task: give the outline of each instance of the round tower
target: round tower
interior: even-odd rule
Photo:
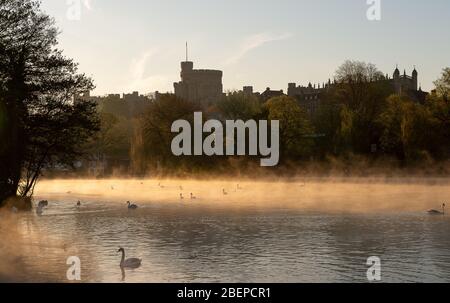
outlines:
[[[181,62],[181,71],[180,75],[181,79],[183,82],[188,81],[187,78],[189,74],[189,73],[193,71],[193,62],[189,61],[183,61],[185,62]]]
[[[189,61],[183,61],[185,62],[181,62],[181,68],[182,72],[186,71],[186,72],[194,70],[193,69],[193,62]]]

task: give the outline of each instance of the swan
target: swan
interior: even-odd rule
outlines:
[[[134,269],[139,268],[141,265],[142,261],[141,259],[133,258],[125,259],[125,252],[124,248],[119,248],[118,253],[121,252],[122,254],[121,263],[120,261],[120,266],[123,270],[125,268]]]
[[[78,201],[77,204],[78,207],[82,206],[81,205],[81,201]]]
[[[36,208],[36,214],[39,215],[39,216],[43,214],[43,207],[39,206]]]
[[[138,208],[138,206],[134,204],[130,204],[132,203],[129,201],[127,201],[128,207],[128,209],[134,210]]]
[[[43,200],[38,203],[38,207],[43,208],[48,206],[48,202],[47,200]]]
[[[184,197],[182,193],[180,193],[180,200],[184,200]]]
[[[190,193],[190,196],[191,200],[195,200],[197,198],[192,194],[194,193]]]
[[[435,210],[433,209],[428,211],[428,214],[433,215],[445,215],[445,209],[446,205],[445,202],[442,206],[442,212],[437,210]]]
[[[223,191],[223,195],[228,195],[228,194],[224,188]]]

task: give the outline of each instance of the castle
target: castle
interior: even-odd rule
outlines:
[[[205,107],[217,102],[223,97],[222,71],[214,70],[197,70],[193,68],[194,66],[193,62],[187,60],[181,63],[181,81],[174,84],[175,95],[179,98],[200,104]]]
[[[217,103],[224,98],[222,79],[223,72],[218,70],[194,69],[194,63],[188,60],[186,54],[186,61],[181,62],[181,82],[174,83],[175,95],[180,98],[199,104],[202,108],[206,108]],[[324,95],[331,89],[337,85],[336,81],[329,80],[321,84],[314,84],[310,83],[306,86],[299,86],[295,83],[288,83],[287,95],[283,90],[274,90],[267,88],[261,93],[254,91],[252,86],[244,86],[241,92],[246,95],[253,96],[263,102],[275,97],[286,95],[297,99],[301,106],[305,108],[309,114],[313,114],[319,107]],[[129,112],[129,116],[134,116],[143,112],[151,100],[158,100],[161,95],[157,90],[155,93],[144,97],[137,92],[130,94],[123,94],[123,98],[119,95],[113,95],[111,94],[106,97],[93,97],[87,92],[81,96],[76,97],[77,100],[95,99],[100,106],[116,108],[114,112]],[[406,74],[406,70],[401,74],[397,66],[392,77],[386,76],[376,82],[384,82],[390,86],[393,93],[408,95],[411,99],[419,103],[423,103],[429,93],[423,92],[418,82],[418,72],[414,66],[411,76]],[[126,111],[124,107],[128,108]]]
[[[222,79],[223,72],[218,70],[198,70],[194,69],[194,63],[188,60],[187,49],[186,44],[186,61],[181,62],[181,81],[174,84],[175,95],[179,98],[200,104],[204,108],[214,104],[224,98]],[[310,114],[315,112],[319,106],[324,94],[330,89],[337,85],[335,81],[328,80],[328,83],[316,84],[309,83],[308,86],[299,86],[295,83],[289,83],[287,93],[289,97],[296,98],[299,102]],[[411,76],[406,75],[406,69],[402,76],[397,66],[393,74],[392,78],[387,75],[376,82],[386,82],[391,88],[393,93],[402,94],[406,94],[416,102],[424,102],[427,94],[421,90],[418,84],[418,73],[415,66]],[[271,98],[285,95],[284,90],[274,90],[267,88],[264,92],[260,93],[254,92],[252,86],[244,86],[241,92],[247,95],[252,95],[258,98],[261,102],[265,102]]]

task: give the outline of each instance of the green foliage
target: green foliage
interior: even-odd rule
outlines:
[[[200,111],[199,105],[183,100],[172,95],[164,95],[150,105],[145,114],[141,117],[133,143],[133,160],[136,171],[145,171],[149,168],[155,170],[160,168],[179,169],[186,167],[193,167],[203,165],[201,159],[195,158],[177,157],[172,154],[171,147],[171,143],[176,134],[171,132],[171,127],[173,122],[180,119],[188,121],[193,125],[194,112]]]
[[[128,159],[131,147],[131,140],[133,133],[133,121],[122,117],[116,117],[115,115],[107,113],[100,113],[100,130],[89,141],[86,147],[86,155],[95,156],[97,160],[105,157],[112,159]]]
[[[268,120],[280,120],[280,143],[281,155],[285,158],[300,159],[310,156],[312,151],[312,140],[306,136],[313,134],[313,129],[308,119],[306,112],[295,99],[285,96],[271,98],[265,105],[268,113]]]
[[[241,92],[232,92],[225,98],[218,103],[217,107],[219,111],[225,119],[232,120],[236,120],[240,119],[245,121],[253,119],[262,113],[262,109],[261,104],[257,97],[252,95],[250,96],[245,94]]]
[[[442,77],[435,82],[436,86],[436,90],[429,95],[427,99],[426,106],[429,111],[431,116],[430,121],[431,126],[429,134],[433,136],[436,142],[433,149],[436,157],[446,159],[450,158],[450,80],[450,68],[444,69]]]
[[[393,95],[387,99],[386,108],[379,118],[379,122],[383,128],[381,140],[381,147],[385,153],[396,155],[400,160],[413,160],[418,158],[422,152],[430,148],[427,131],[429,128],[430,117],[429,112],[425,107],[412,101],[405,96],[397,95]]]
[[[393,89],[385,79],[381,72],[374,65],[356,61],[346,61],[336,72],[336,77],[338,82],[334,90],[334,95],[330,97],[338,103],[343,105],[341,113],[342,122],[341,129],[342,143],[348,147],[345,150],[357,153],[370,153],[371,145],[378,143],[380,131],[376,122],[379,116],[383,111],[387,97],[393,93]]]
[[[436,81],[435,80],[436,93],[438,96],[443,97],[449,98],[450,96],[450,68],[448,67],[443,70],[442,77]]]
[[[216,110],[208,113],[223,120],[229,119],[234,120],[264,119],[280,121],[280,142],[281,164],[296,163],[311,159],[328,159],[328,156],[347,158],[353,155],[370,159],[379,156],[395,157],[404,164],[431,158],[448,159],[450,155],[450,103],[448,99],[448,69],[444,70],[443,77],[435,82],[439,87],[428,98],[425,104],[414,101],[407,95],[394,95],[394,88],[374,65],[361,62],[346,61],[336,72],[337,82],[326,89],[321,96],[321,102],[315,112],[309,114],[298,100],[285,96],[273,98],[262,105],[256,96],[237,92],[231,93],[216,105]],[[141,121],[138,134],[133,142],[133,160],[140,159],[140,168],[144,167],[150,163],[152,168],[158,167],[171,168],[206,168],[205,163],[217,164],[219,160],[205,157],[173,157],[169,146],[174,135],[170,131],[171,123],[178,119],[191,120],[194,111],[199,110],[195,105],[171,96],[167,96],[154,103]],[[251,163],[251,157],[239,160],[239,166],[244,167]],[[220,162],[223,167],[231,167],[234,160],[230,158],[228,162]]]

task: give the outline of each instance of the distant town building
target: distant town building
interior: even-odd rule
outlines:
[[[322,84],[322,88],[319,83],[319,85],[313,85],[309,82],[308,86],[297,86],[296,83],[288,83],[288,96],[296,98],[305,109],[310,113],[314,113],[320,105],[320,101],[324,93],[333,85],[329,79],[328,84]]]
[[[424,102],[428,94],[427,92],[423,92],[421,88],[418,84],[418,73],[415,66],[411,76],[406,75],[406,69],[403,74],[404,75],[400,75],[400,70],[399,72],[398,66],[394,72],[393,78],[388,80],[394,88],[395,92],[398,94],[406,94],[415,101],[420,103]]]
[[[222,71],[216,70],[195,70],[193,62],[189,61],[181,62],[181,81],[174,84],[175,95],[180,98],[193,102],[199,103],[205,107],[216,103],[223,98],[223,89],[222,78],[223,74]]]
[[[283,90],[272,90],[268,87],[262,94],[261,92],[260,98],[262,102],[265,102],[272,98],[277,97],[285,95],[284,94]]]
[[[84,93],[79,96],[75,96],[75,102],[78,102],[88,100],[95,101],[97,105],[99,112],[112,114],[118,117],[123,117],[129,119],[137,117],[143,113],[144,113],[154,99],[154,95],[151,94],[147,95],[142,95],[136,91],[131,93],[115,94],[108,94],[104,96],[91,96],[89,91]]]
[[[310,82],[307,86],[297,86],[296,83],[288,83],[288,96],[296,98],[300,103],[310,114],[315,112],[319,106],[324,94],[331,88],[337,85],[335,81],[328,80],[328,83],[316,84],[312,85]],[[386,81],[391,87],[394,93],[401,94],[405,94],[418,103],[424,102],[428,93],[422,91],[418,84],[418,71],[414,68],[411,76],[408,76],[405,70],[402,76],[397,66],[391,79],[387,74],[384,79],[378,81]]]

